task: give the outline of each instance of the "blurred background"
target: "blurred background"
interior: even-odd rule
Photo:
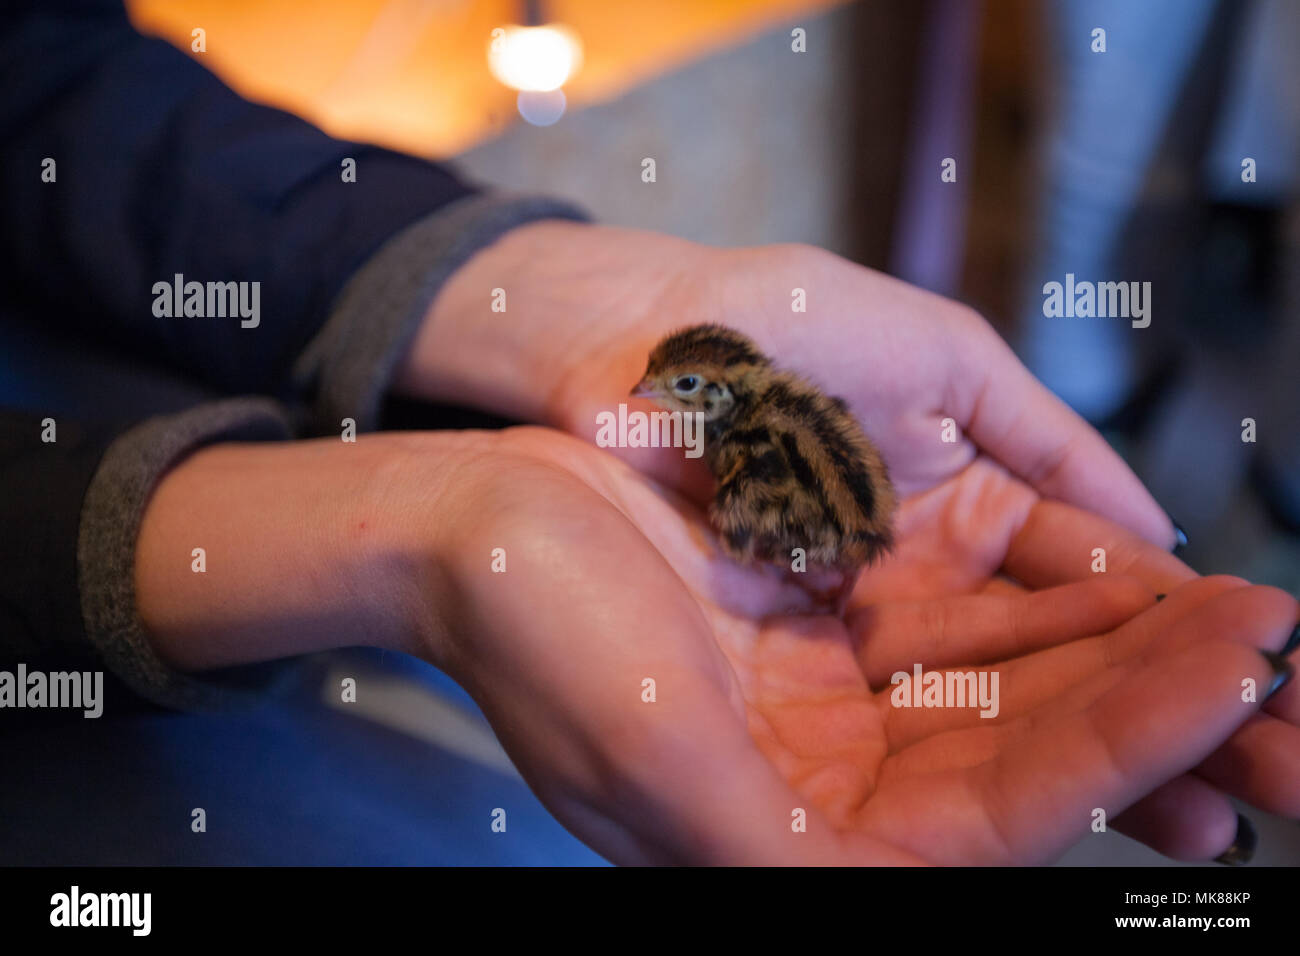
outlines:
[[[1104,431],[1189,535],[1185,559],[1203,573],[1227,572],[1300,593],[1300,227],[1296,201],[1300,148],[1300,4],[1287,0],[926,0],[914,3],[711,0],[499,2],[495,0],[129,0],[132,21],[195,56],[246,97],[292,110],[332,133],[456,163],[471,177],[506,189],[570,197],[599,219],[723,245],[809,242],[976,306],[998,328],[1040,378]],[[389,847],[341,856],[299,850],[303,862],[594,862],[530,799],[467,696],[429,669],[358,652],[319,661],[312,687],[337,686],[337,668],[364,675],[385,703],[361,715],[392,750],[368,772],[390,777],[402,763],[419,800],[385,807],[365,778],[305,765],[334,795],[340,820],[353,811],[394,831]],[[1151,326],[1136,329],[1124,318],[1044,317],[1043,283],[1081,280],[1151,282]],[[507,793],[532,821],[504,860],[478,818],[481,793]],[[1085,839],[1065,864],[1163,862],[1117,834]],[[1262,834],[1256,863],[1300,862],[1300,828],[1252,813]],[[264,776],[272,830],[302,813],[266,762],[250,756],[239,773]],[[285,724],[284,759],[311,762],[311,742]],[[473,838],[455,824],[458,801],[474,807]],[[396,836],[403,814],[423,837]],[[646,157],[656,160],[656,182],[640,178]]]

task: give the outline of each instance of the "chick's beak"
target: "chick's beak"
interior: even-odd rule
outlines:
[[[657,394],[657,392],[649,378],[644,378],[628,393],[633,397],[651,397]]]

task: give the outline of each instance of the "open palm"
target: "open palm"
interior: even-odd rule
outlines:
[[[1097,807],[1112,817],[1161,785],[1175,785],[1258,709],[1241,701],[1241,678],[1268,684],[1269,664],[1249,647],[1280,644],[1295,604],[1279,592],[1213,579],[1197,580],[1156,607],[1154,590],[1137,578],[1109,576],[1030,591],[1075,576],[1055,557],[1069,538],[1125,549],[1127,532],[1066,506],[1042,502],[1032,490],[982,458],[903,506],[897,554],[862,579],[847,619],[784,612],[808,602],[794,575],[736,566],[720,551],[698,507],[594,448],[552,431],[518,428],[501,436],[511,478],[482,484],[480,512],[494,518],[484,535],[512,556],[508,575],[466,571],[467,606],[485,608],[466,630],[476,635],[473,663],[460,673],[539,796],[586,841],[618,861],[863,862],[1004,863],[1049,860],[1089,831]],[[1000,673],[999,714],[985,719],[972,709],[901,709],[890,706],[889,675],[922,667],[976,667]],[[1230,832],[1205,836],[1214,854],[1231,840]],[[1169,829],[1186,841],[1195,821],[1173,821]],[[1004,565],[1025,583],[1014,584],[996,575]]]
[[[890,842],[926,859],[1037,859],[1087,830],[1090,809],[1114,810],[1147,793],[1119,822],[1161,852],[1192,859],[1214,856],[1231,841],[1237,817],[1226,795],[1300,816],[1300,696],[1293,685],[1276,696],[1191,774],[1180,773],[1212,732],[1209,709],[1190,716],[1187,707],[1215,708],[1169,674],[1152,684],[1151,671],[1173,666],[1166,644],[1202,636],[1278,647],[1295,620],[1295,601],[1240,581],[1200,579],[1168,553],[1175,531],[1146,488],[1093,430],[1030,375],[991,328],[972,310],[811,247],[782,245],[722,250],[634,229],[541,222],[515,230],[460,269],[436,301],[398,380],[413,395],[453,399],[590,438],[599,415],[627,401],[652,345],[670,329],[708,321],[737,327],[781,363],[847,400],[881,450],[905,501],[900,550],[861,582],[846,627],[828,618],[773,617],[799,600],[790,582],[727,564],[713,544],[699,512],[713,482],[701,462],[672,449],[609,449],[527,437],[528,454],[553,460],[566,472],[555,501],[536,491],[500,493],[502,509],[538,540],[564,541],[573,551],[548,550],[533,608],[514,633],[537,630],[541,607],[574,622],[571,634],[586,633],[579,595],[609,624],[576,656],[567,707],[594,706],[593,694],[617,673],[603,718],[620,711],[628,670],[649,676],[651,662],[690,695],[661,693],[654,708],[644,707],[617,738],[637,756],[622,772],[655,767],[644,789],[684,794],[683,820],[713,808],[708,830],[665,842],[689,855],[735,832],[728,858],[753,858],[756,832],[789,818],[789,802],[801,793],[821,812],[826,832],[862,834],[922,810],[926,820],[960,822],[973,841],[944,843],[943,849],[893,834]],[[881,695],[892,672],[922,667],[994,665],[1037,645],[1066,644],[1007,666],[999,718],[973,718],[970,711],[889,710]],[[640,747],[651,712],[660,725],[694,725],[663,750],[678,760],[667,769]],[[655,858],[653,844],[618,845],[622,831],[595,818],[617,858]],[[512,320],[485,319],[482,289],[509,286]],[[705,719],[693,711],[678,722],[663,718],[688,705],[703,706],[708,694],[722,695],[731,710]],[[740,716],[753,734],[731,739],[731,765],[707,767]],[[814,828],[762,859],[793,859],[814,845]],[[1063,688],[1112,695],[1068,714]],[[1218,668],[1225,687],[1240,687],[1242,660]],[[562,574],[567,599],[547,599],[540,583]],[[612,465],[614,454],[686,501]],[[1092,579],[1093,550],[1104,548],[1109,578]],[[624,514],[616,521],[589,501],[593,489]],[[1184,654],[1232,654],[1218,640]],[[552,648],[543,643],[532,661],[547,673]],[[757,745],[766,758],[757,770],[742,757]],[[1172,734],[1170,721],[1203,727],[1201,733]],[[792,292],[806,294],[807,312],[793,312]],[[682,753],[699,746],[694,776]],[[1171,597],[1121,625],[1163,592]],[[1109,767],[1128,752],[1140,766]],[[999,821],[1015,820],[1022,844]]]

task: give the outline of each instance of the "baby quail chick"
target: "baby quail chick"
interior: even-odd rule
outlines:
[[[790,565],[793,549],[803,548],[809,564],[841,571],[850,590],[860,568],[893,546],[892,521],[898,500],[883,460],[841,399],[830,397],[796,374],[780,370],[745,336],[721,325],[698,325],[669,334],[652,349],[644,379],[631,391],[671,410],[705,415],[704,456],[718,484],[709,515],[728,553],[744,562],[762,561]]]

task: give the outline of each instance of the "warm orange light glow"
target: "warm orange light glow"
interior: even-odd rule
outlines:
[[[498,132],[526,112],[515,105],[521,95],[525,106],[557,106],[561,94],[509,88],[493,74],[485,50],[494,30],[518,14],[514,0],[196,0],[126,0],[136,27],[166,38],[216,72],[242,95],[296,112],[334,136],[378,143],[429,157],[451,156]],[[653,4],[610,3],[605,0],[548,0],[545,11],[557,23],[570,24],[582,39],[582,71],[572,65],[562,93],[571,108],[608,100],[692,59],[735,44],[796,15],[811,15],[847,0],[658,0]],[[191,50],[191,31],[198,26],[207,29],[207,52]],[[559,116],[554,110],[533,122]]]
[[[529,27],[512,25],[494,29],[488,55],[489,66],[494,76],[505,85],[519,91],[550,92],[561,88],[581,65],[581,44],[576,34],[567,27],[552,25]]]

